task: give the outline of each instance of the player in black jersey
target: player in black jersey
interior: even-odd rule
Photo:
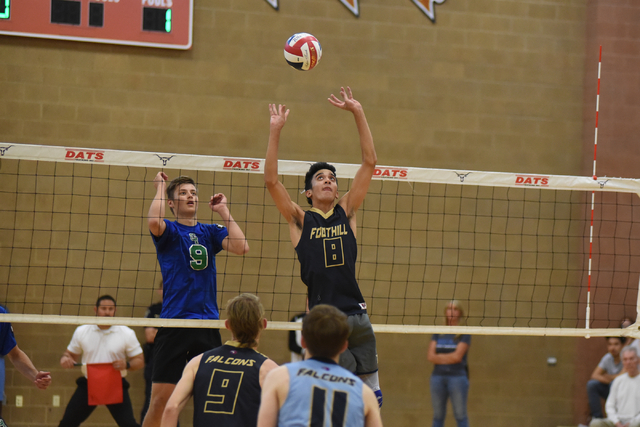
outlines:
[[[256,351],[262,330],[266,328],[267,321],[264,317],[264,310],[257,297],[251,294],[242,294],[228,301],[226,309],[228,317],[224,326],[232,332],[232,340],[219,347],[208,351],[192,359],[185,368],[182,376],[166,405],[162,419],[161,427],[175,427],[180,413],[192,395],[194,400],[194,414],[193,427],[199,427],[218,425],[228,427],[256,426],[260,402],[261,388],[267,373],[278,366],[275,362]]]
[[[362,162],[353,180],[350,191],[340,198],[338,194],[336,168],[325,162],[313,163],[305,177],[305,194],[312,209],[306,212],[292,200],[284,185],[278,179],[278,153],[280,134],[290,112],[284,105],[270,104],[270,133],[265,165],[265,183],[278,209],[289,225],[290,237],[301,265],[301,278],[308,288],[309,309],[319,304],[333,305],[346,313],[352,330],[349,340],[349,348],[340,356],[340,364],[357,375],[374,390],[381,406],[382,400],[378,377],[377,354],[375,338],[366,310],[366,305],[355,277],[355,265],[357,254],[357,234],[356,213],[367,193],[377,160],[373,139],[361,104],[353,98],[351,88],[340,90],[341,100],[332,94],[328,100],[332,105],[353,113],[359,134]]]

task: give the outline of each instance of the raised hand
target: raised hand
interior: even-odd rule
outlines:
[[[343,99],[342,101],[333,94],[332,93],[328,99],[331,104],[339,108],[347,110],[352,112],[358,109],[362,108],[360,103],[356,100],[353,97],[351,89],[347,85],[347,89],[341,86],[340,94]]]
[[[160,171],[156,176],[153,181],[154,185],[154,189],[155,187],[157,189],[159,185],[164,185],[164,184],[168,179],[168,177],[164,172]]]
[[[221,213],[222,210],[227,209],[228,209],[227,204],[227,200],[225,195],[221,193],[218,193],[211,197],[211,198],[209,202],[209,205],[212,211],[216,212]]]
[[[287,119],[290,110],[286,109],[286,106],[284,105],[269,104],[270,116],[271,114],[270,122],[270,126],[273,128],[281,129],[284,125]]]

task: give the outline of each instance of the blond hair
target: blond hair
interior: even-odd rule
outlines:
[[[445,321],[446,325],[450,326],[448,317],[446,315],[447,310],[450,306],[458,310],[460,314],[459,320],[459,324],[461,324],[465,313],[464,309],[461,304],[458,300],[451,300],[446,304],[444,309],[445,317]],[[456,334],[454,337],[454,341],[459,341],[461,337],[461,334]]]
[[[226,306],[227,316],[229,327],[235,339],[239,342],[242,347],[256,347],[258,337],[263,328],[264,309],[258,297],[252,294],[244,293],[229,300]]]

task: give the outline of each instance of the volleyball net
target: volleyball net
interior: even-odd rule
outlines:
[[[358,213],[358,249],[357,276],[375,330],[383,332],[440,331],[444,307],[453,298],[465,306],[466,326],[458,330],[475,333],[554,335],[621,335],[620,322],[624,316],[636,319],[640,270],[640,180],[605,178],[377,166],[369,191]],[[242,291],[258,294],[271,321],[280,329],[296,329],[288,320],[305,309],[306,287],[300,280],[298,260],[290,240],[288,227],[273,203],[263,182],[263,159],[76,148],[0,143],[0,302],[12,313],[1,317],[12,322],[87,323],[99,295],[110,294],[117,300],[119,324],[179,326],[172,321],[142,319],[148,306],[157,299],[154,292],[162,278],[147,224],[147,213],[155,192],[152,180],[161,169],[171,178],[186,174],[196,181],[200,198],[199,222],[222,222],[203,201],[219,191],[227,196],[230,211],[248,239],[250,250],[244,257],[221,252],[217,256],[219,306]],[[279,161],[279,173],[293,200],[305,208],[304,177],[310,162]],[[340,194],[347,192],[359,165],[335,163]],[[191,326],[211,326],[212,322],[186,321]],[[594,196],[593,225],[591,229],[592,192]]]

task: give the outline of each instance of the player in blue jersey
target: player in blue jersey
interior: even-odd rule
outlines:
[[[226,197],[220,193],[210,197],[209,208],[220,215],[224,225],[199,223],[197,219],[198,195],[195,183],[190,177],[181,176],[166,184],[168,177],[164,172],[159,172],[154,179],[156,194],[148,212],[148,224],[155,245],[163,279],[163,305],[160,318],[202,319],[218,319],[217,292],[215,256],[222,249],[241,256],[250,249],[243,232],[230,214]],[[221,345],[220,332],[216,329],[160,328],[155,339],[153,380],[151,402],[143,423],[144,427],[159,427],[166,403],[180,378],[186,363],[192,358],[210,349]],[[165,201],[175,217],[175,221],[165,220]]]
[[[193,395],[194,409],[193,427],[213,426],[236,427],[256,426],[262,385],[267,374],[279,365],[257,351],[260,336],[267,324],[262,305],[255,295],[245,293],[235,297],[227,303],[226,311],[228,316],[224,326],[232,333],[232,340],[227,342],[222,346],[208,351],[190,361],[166,406],[162,421],[162,427],[176,427],[178,416]]]
[[[265,183],[278,209],[289,225],[290,237],[299,259],[302,281],[308,286],[308,301],[310,309],[318,304],[327,304],[335,306],[347,315],[352,332],[349,338],[348,350],[343,353],[340,359],[340,365],[355,373],[373,389],[381,406],[383,397],[379,387],[376,341],[366,309],[366,305],[355,276],[355,266],[357,255],[357,227],[356,212],[364,200],[372,178],[377,160],[373,139],[361,104],[353,98],[351,88],[341,88],[341,100],[332,94],[329,101],[332,105],[353,113],[359,134],[362,162],[353,180],[350,190],[339,199],[335,166],[322,162],[313,164],[305,176],[305,194],[312,207],[306,212],[292,200],[284,185],[278,179],[278,153],[280,134],[290,112],[283,105],[270,104],[270,134],[265,165]]]
[[[7,356],[17,370],[38,388],[44,390],[50,385],[51,381],[50,372],[38,371],[26,353],[19,348],[16,341],[11,323],[4,322],[0,324],[0,356]],[[6,314],[7,312],[5,308],[0,306],[0,314]]]
[[[11,323],[4,322],[0,324],[0,356],[6,356],[13,364],[15,368],[38,388],[44,390],[50,385],[51,381],[50,372],[38,371],[26,353],[19,348],[16,341]],[[0,426],[6,426],[2,416],[2,403],[0,400]],[[4,314],[8,313],[4,307],[0,306],[0,314]],[[4,366],[1,368],[4,370]]]
[[[302,345],[306,350],[309,360],[287,364],[270,372],[263,385],[262,396],[257,427],[323,426],[381,427],[382,423],[375,393],[356,376],[338,365],[339,356],[348,347],[349,325],[346,315],[333,306],[323,304],[313,307],[302,321]]]

